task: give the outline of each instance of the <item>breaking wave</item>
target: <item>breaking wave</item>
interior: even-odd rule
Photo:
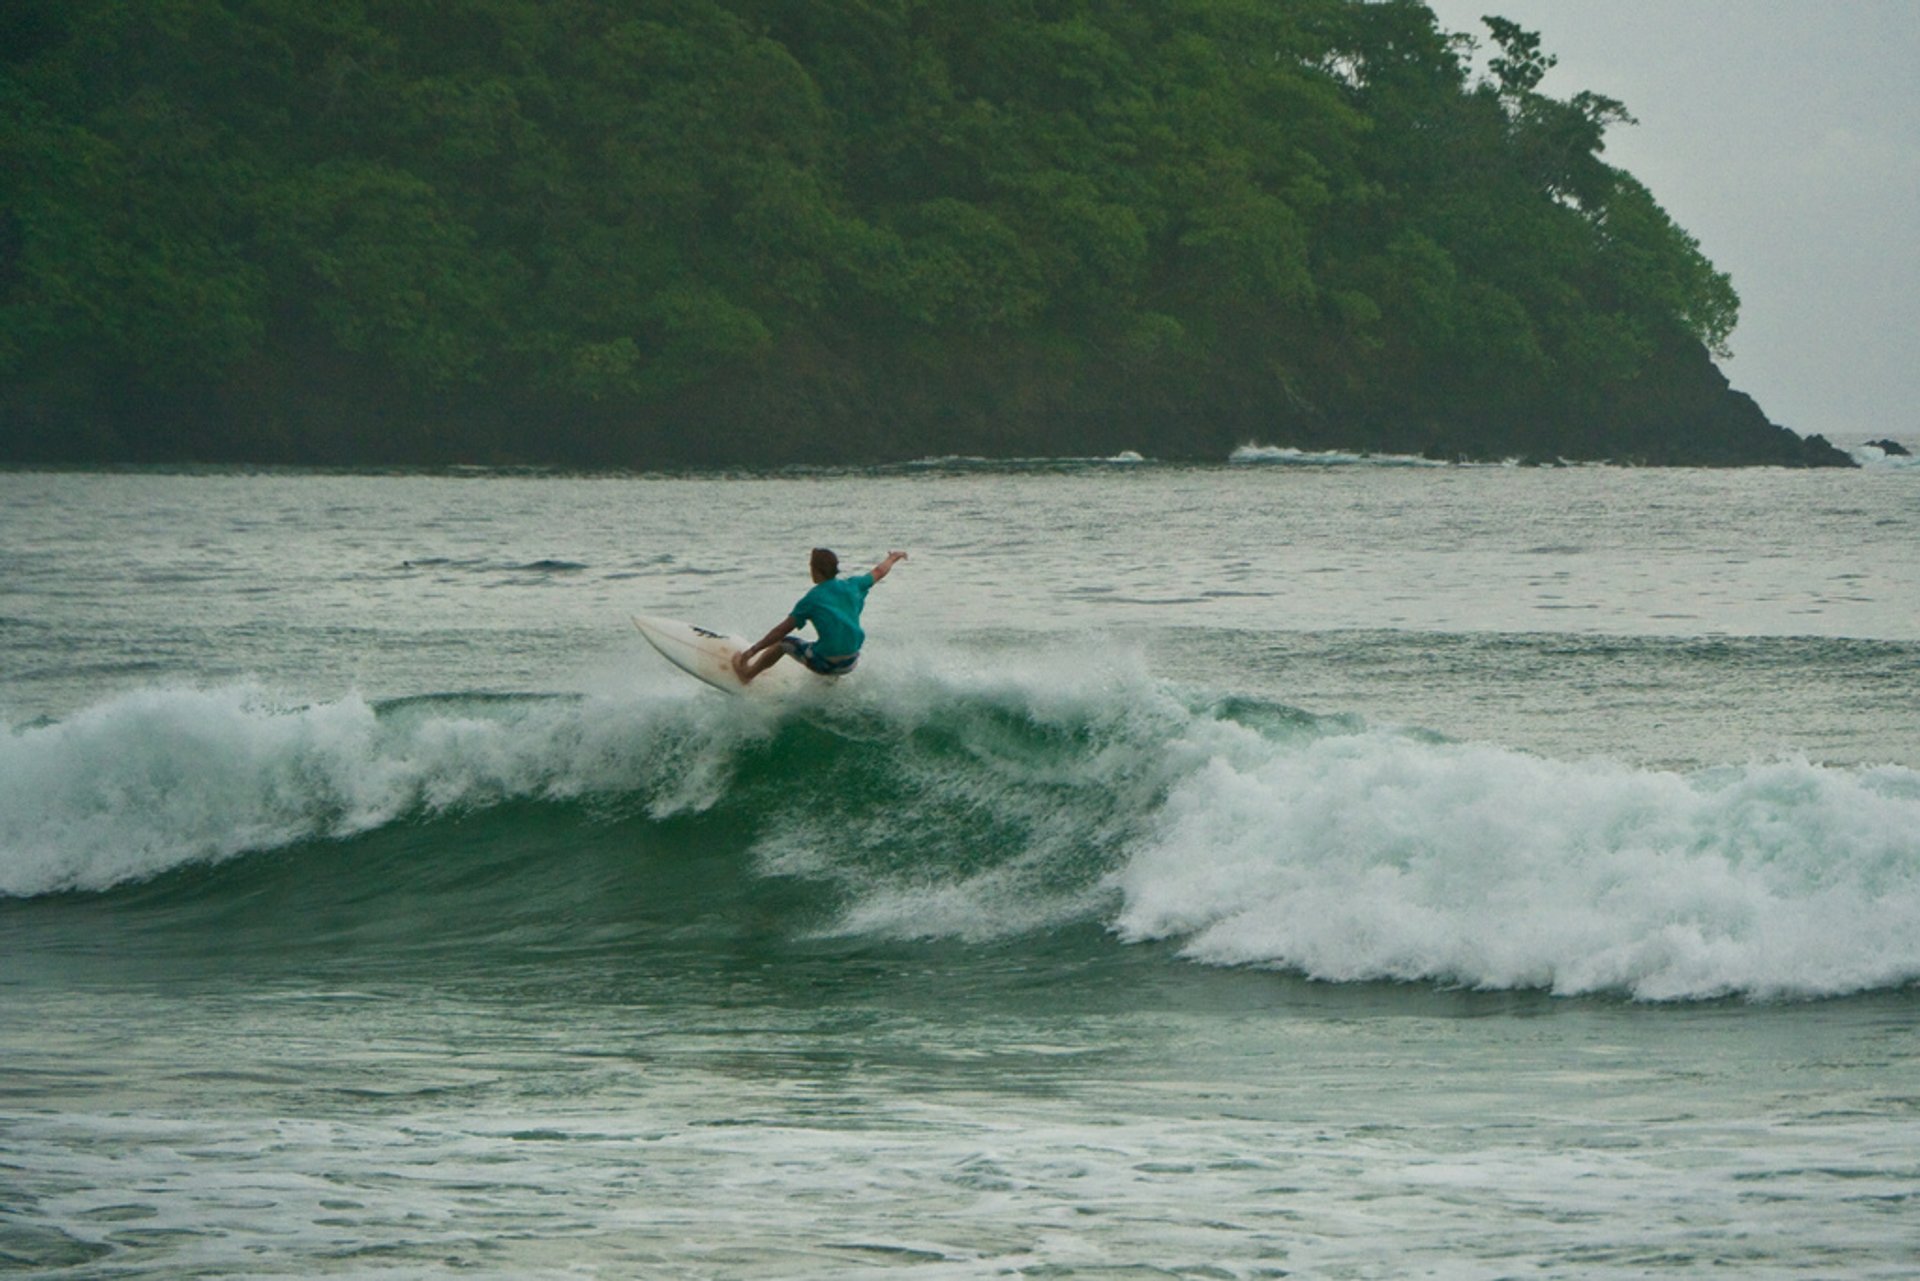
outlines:
[[[1397,980],[1660,1000],[1821,997],[1904,986],[1920,980],[1920,773],[1897,767],[1842,769],[1785,759],[1675,774],[1599,760],[1565,761],[1309,715],[1286,706],[1177,689],[1130,670],[973,676],[877,673],[823,697],[773,706],[706,693],[610,698],[445,695],[387,703],[282,704],[257,687],[151,690],[106,701],[63,721],[0,730],[0,910],[59,911],[174,886],[173,897],[237,894],[239,873],[297,879],[381,839],[398,845],[354,872],[356,904],[403,892],[414,905],[466,870],[467,937],[499,920],[566,911],[569,930],[593,931],[592,858],[606,875],[675,841],[708,859],[687,895],[800,886],[778,927],[792,936],[997,941],[1093,923],[1124,943],[1159,943],[1189,963],[1281,969],[1328,981]],[[533,870],[487,889],[473,869],[510,843]]]

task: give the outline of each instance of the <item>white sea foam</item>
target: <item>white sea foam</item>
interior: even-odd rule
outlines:
[[[214,861],[309,839],[351,837],[417,812],[438,813],[520,797],[566,798],[604,790],[638,791],[656,814],[703,808],[726,790],[725,753],[699,750],[696,741],[716,734],[731,742],[757,731],[749,708],[714,703],[718,716],[690,713],[684,700],[672,700],[651,717],[642,708],[560,700],[437,700],[380,711],[358,696],[307,706],[281,705],[255,686],[158,689],[117,697],[55,724],[0,730],[0,895],[25,896],[71,890],[96,891],[158,875],[185,864]]]
[[[1920,467],[1920,454],[1910,452],[1906,454],[1889,453],[1885,448],[1875,444],[1862,443],[1848,447],[1847,451],[1857,465],[1874,470],[1897,470]]]
[[[1355,465],[1417,467],[1444,467],[1446,463],[1413,455],[1379,454],[1344,450],[1308,451],[1293,447],[1258,445],[1249,443],[1235,448],[1229,456],[1229,463],[1316,466],[1342,466]]]
[[[1896,768],[1847,772],[1791,761],[1684,776],[1595,762],[1561,763],[1485,746],[1435,744],[1375,733],[1324,739],[1277,751],[1260,744],[1216,756],[1173,790],[1154,833],[1113,878],[1125,898],[1115,927],[1130,940],[1176,938],[1196,961],[1283,967],[1328,980],[1422,979],[1486,988],[1545,988],[1560,993],[1623,992],[1649,999],[1828,995],[1903,984],[1920,978],[1920,775]]]
[[[356,699],[283,716],[266,711],[255,690],[236,687],[213,692],[145,691],[100,704],[62,723],[9,731],[0,738],[0,894],[25,895],[65,889],[95,889],[153,874],[188,858],[220,856],[279,845],[315,830],[352,831],[389,818],[402,802],[391,772],[381,768],[371,746],[377,728],[371,708]]]

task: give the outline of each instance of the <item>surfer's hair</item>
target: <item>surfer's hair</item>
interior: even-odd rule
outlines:
[[[839,565],[837,555],[829,549],[817,547],[811,551],[810,566],[813,573],[823,580],[834,578],[838,575]]]

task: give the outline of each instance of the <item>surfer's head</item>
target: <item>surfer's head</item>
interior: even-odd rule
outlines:
[[[839,567],[838,559],[835,553],[825,548],[816,547],[811,551],[810,568],[815,582],[824,582],[837,576]]]

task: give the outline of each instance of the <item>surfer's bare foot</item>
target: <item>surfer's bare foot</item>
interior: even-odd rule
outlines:
[[[752,676],[747,669],[746,656],[744,651],[736,651],[731,658],[731,665],[736,676],[743,684],[750,683]]]

